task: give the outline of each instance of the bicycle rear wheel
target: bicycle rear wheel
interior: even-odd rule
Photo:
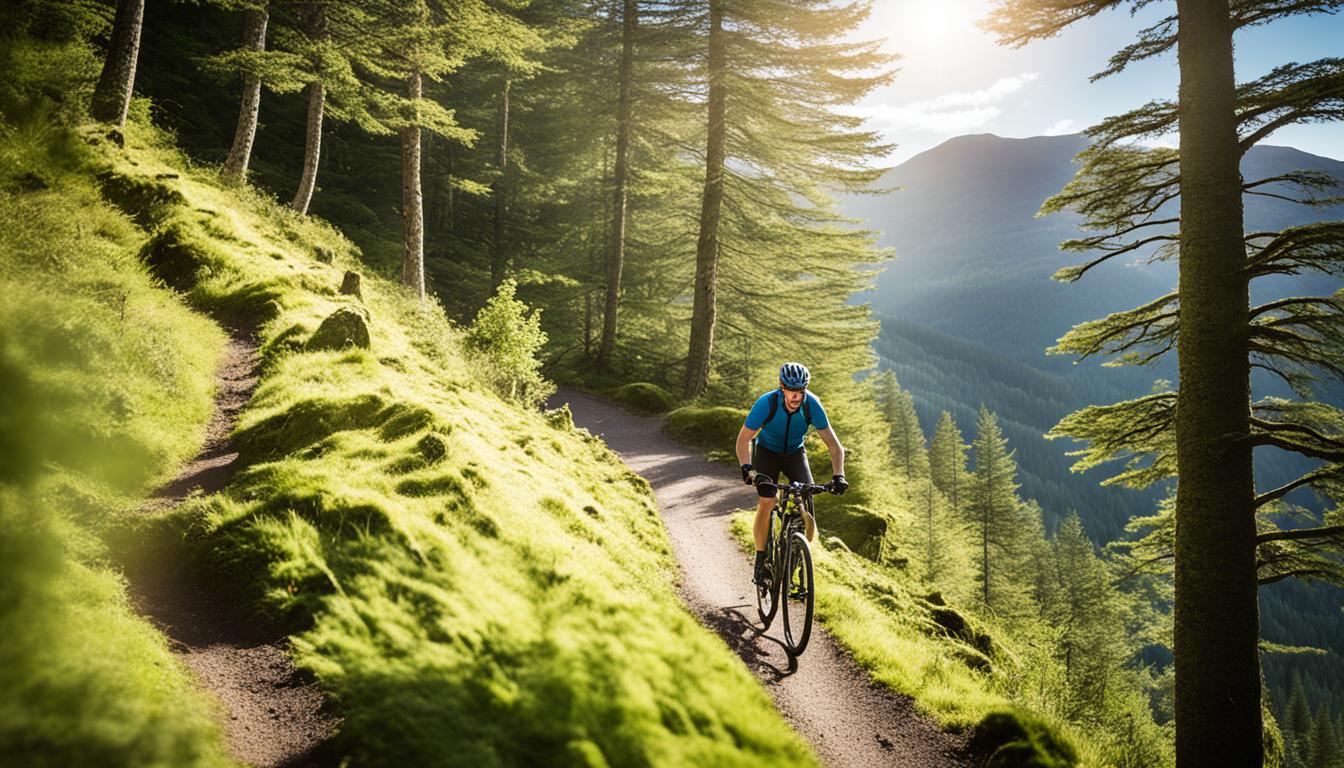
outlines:
[[[766,542],[767,551],[766,565],[767,577],[765,585],[755,585],[758,611],[763,631],[768,629],[778,609],[779,581],[777,564],[781,560],[775,557],[775,530],[776,522],[772,512]]]
[[[803,533],[794,532],[787,541],[784,572],[777,581],[783,583],[778,602],[782,603],[785,645],[791,655],[798,656],[804,651],[810,638],[814,608],[814,589],[812,560],[808,543]]]

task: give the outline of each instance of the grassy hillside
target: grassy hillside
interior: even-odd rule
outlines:
[[[193,452],[209,405],[209,375],[223,334],[181,303],[257,332],[263,346],[263,378],[234,435],[246,467],[221,494],[192,500],[168,518],[144,525],[184,530],[198,570],[256,609],[256,620],[292,631],[298,663],[316,676],[345,721],[329,751],[363,765],[809,764],[814,760],[724,644],[696,624],[676,600],[672,558],[648,486],[563,413],[545,415],[513,406],[482,385],[438,306],[416,302],[391,282],[366,273],[362,301],[336,293],[344,269],[362,270],[357,251],[334,230],[241,189],[220,186],[209,169],[194,169],[143,121],[128,126],[125,149],[39,121],[6,131],[6,202],[9,226],[32,226],[28,240],[43,245],[53,224],[28,214],[46,208],[79,238],[99,237],[106,244],[70,266],[117,262],[143,301],[125,303],[88,269],[59,281],[65,246],[5,254],[5,329],[18,317],[91,341],[87,355],[67,354],[71,339],[5,341],[5,371],[36,397],[45,376],[123,403],[109,412],[110,446],[62,475],[84,495],[101,472],[134,475],[120,487],[128,499],[150,488]],[[98,561],[100,528],[137,519],[127,504],[99,502],[80,516],[58,502],[26,511],[16,502],[41,496],[44,480],[15,490],[6,477],[6,514],[33,518],[27,540],[6,538],[5,550],[37,552],[26,559],[5,558],[6,584],[27,585],[6,603],[5,617],[52,641],[4,668],[25,686],[3,685],[4,755],[44,754],[67,764],[82,754],[105,764],[219,762],[218,741],[202,701],[168,658],[162,639],[128,611],[121,581],[106,564],[85,575],[83,560]],[[370,349],[307,350],[318,323],[341,307],[368,313]],[[165,313],[139,325],[158,332],[153,355],[116,336],[122,304],[128,313]],[[110,717],[127,740],[156,740],[154,756],[109,749],[100,738]],[[72,287],[87,279],[100,314],[82,319]],[[89,395],[51,416],[61,428],[82,422]],[[142,364],[157,378],[129,392],[118,377]],[[82,691],[118,686],[116,697],[89,698],[86,712]],[[34,741],[35,718],[64,745]],[[100,616],[84,635],[73,634],[82,611]],[[13,436],[25,410],[6,415],[5,437]],[[50,573],[76,574],[52,586]]]
[[[204,766],[228,764],[208,701],[172,657],[164,638],[131,610],[119,569],[112,566],[106,539],[136,517],[137,501],[196,451],[211,410],[213,371],[225,336],[155,283],[136,257],[148,236],[101,199],[89,169],[97,156],[71,133],[38,121],[0,123],[0,386],[0,438],[4,459],[0,474],[0,642],[0,763],[8,765],[143,765]]]

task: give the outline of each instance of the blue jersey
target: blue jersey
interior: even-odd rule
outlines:
[[[749,429],[760,429],[756,439],[758,444],[778,453],[791,453],[801,448],[808,428],[808,416],[812,425],[821,431],[829,426],[826,413],[819,399],[809,391],[804,393],[804,402],[797,411],[790,413],[787,409],[782,392],[777,389],[762,395],[754,404],[745,419],[745,426]],[[776,403],[773,416],[770,415],[772,400]]]

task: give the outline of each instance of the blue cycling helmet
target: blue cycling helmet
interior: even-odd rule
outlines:
[[[781,383],[785,388],[797,390],[806,388],[810,380],[810,373],[805,366],[797,362],[786,362],[781,367],[779,376]]]

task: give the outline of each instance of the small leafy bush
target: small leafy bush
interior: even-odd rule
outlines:
[[[540,309],[529,311],[527,305],[515,297],[516,283],[512,280],[505,280],[497,292],[480,311],[465,335],[465,344],[484,376],[501,396],[522,404],[536,405],[544,401],[554,390],[554,386],[541,376],[537,354],[547,341],[547,336],[540,326]]]

